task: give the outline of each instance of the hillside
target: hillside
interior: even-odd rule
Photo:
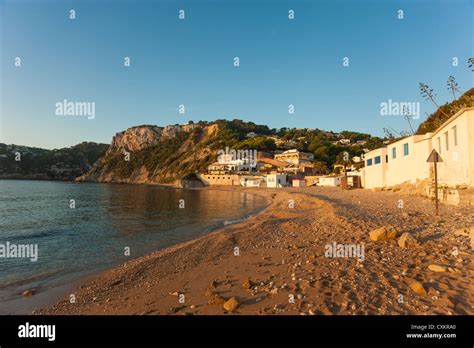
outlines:
[[[202,121],[185,125],[171,125],[163,127],[148,125],[135,126],[116,134],[113,138],[110,145],[85,142],[69,148],[51,150],[15,145],[0,144],[0,179],[11,178],[24,179],[69,180],[101,182],[178,184],[181,179],[198,172],[205,171],[210,164],[216,161],[218,150],[231,149],[249,149],[273,153],[295,148],[301,151],[314,153],[316,167],[323,172],[330,172],[334,164],[341,162],[343,152],[347,151],[351,156],[359,156],[366,151],[382,146],[383,139],[360,133],[347,131],[337,133],[314,129],[299,129],[293,128],[271,129],[266,126],[238,120],[231,121],[220,119],[213,122]],[[16,154],[20,154],[20,161],[15,160]]]
[[[49,150],[18,145],[8,145],[0,143],[0,179],[33,179],[56,180],[73,180],[78,176],[90,170],[95,162],[104,155],[108,145],[89,142],[84,142],[69,148]]]
[[[420,125],[417,130],[416,134],[424,134],[430,132],[434,132],[438,128],[446,121],[463,107],[469,107],[474,106],[474,88],[472,88],[464,93],[460,98],[449,103],[447,103],[441,106],[422,123]]]
[[[106,153],[93,167],[90,171],[79,177],[77,181],[175,184],[181,179],[197,171],[205,171],[210,164],[216,161],[218,150],[228,147],[235,149],[254,149],[267,152],[281,151],[292,148],[314,153],[318,167],[324,167],[329,171],[333,165],[341,160],[342,152],[347,151],[352,156],[361,155],[365,149],[372,149],[382,145],[383,140],[366,134],[345,131],[340,133],[328,132],[316,129],[270,129],[266,126],[238,120],[217,120],[213,122],[200,122],[181,126],[175,125],[163,127],[147,125],[133,127],[115,135]],[[345,145],[339,142],[345,139]]]

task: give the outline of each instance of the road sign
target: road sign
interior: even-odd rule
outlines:
[[[437,163],[439,162],[443,162],[442,158],[441,157],[438,152],[434,149],[433,149],[426,162],[433,163],[434,167],[435,183],[435,199],[436,215],[439,215],[438,200],[438,186],[437,167]]]
[[[441,157],[438,152],[434,149],[433,149],[427,160],[427,162],[437,163],[438,162],[443,162],[442,158]]]

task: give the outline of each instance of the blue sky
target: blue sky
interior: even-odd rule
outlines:
[[[109,142],[114,134],[131,126],[142,124],[165,125],[193,121],[237,118],[274,127],[304,127],[338,131],[353,130],[381,136],[383,127],[389,126],[399,130],[409,130],[406,121],[396,116],[380,116],[380,103],[388,100],[421,102],[421,116],[415,126],[434,110],[434,106],[423,100],[418,91],[418,82],[424,82],[434,88],[439,102],[443,103],[452,99],[446,88],[448,75],[455,76],[463,92],[474,86],[473,73],[467,67],[467,59],[474,56],[474,0],[392,1],[385,0],[267,1],[260,0],[220,1],[199,0],[187,1],[44,1],[0,0],[1,117],[0,142],[51,148],[70,146],[83,141]],[[55,116],[55,103],[63,100],[96,102],[96,118]],[[177,19],[180,8],[186,11],[186,20]],[[123,58],[131,57],[131,67],[123,67]],[[76,10],[76,20],[69,20],[69,9]],[[295,10],[295,20],[288,20],[288,9]],[[184,116],[177,111],[180,103],[187,107]],[[288,104],[295,104],[295,114],[288,114]],[[459,57],[459,67],[452,66],[452,57]],[[397,19],[398,9],[404,10],[404,20]],[[21,57],[21,67],[14,67],[15,57]],[[233,59],[240,57],[240,67],[233,67]],[[343,57],[349,57],[349,67],[342,66]]]

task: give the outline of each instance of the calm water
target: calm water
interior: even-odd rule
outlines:
[[[64,288],[88,274],[102,270],[146,253],[197,237],[225,224],[239,220],[262,209],[267,203],[263,197],[237,192],[223,192],[208,190],[174,190],[155,186],[24,181],[0,180],[0,244],[38,244],[38,261],[32,263],[29,259],[11,258],[0,258],[0,314],[29,312],[35,306],[47,304]],[[28,298],[21,297],[21,292],[32,288],[38,293]],[[75,199],[76,209],[70,209],[70,199]],[[124,256],[125,247],[130,247],[131,256]],[[185,208],[180,210],[179,205],[181,198],[185,203]]]

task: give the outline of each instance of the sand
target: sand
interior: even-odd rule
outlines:
[[[373,192],[366,190],[344,191],[338,188],[321,188],[317,187],[276,189],[262,188],[213,187],[212,189],[237,190],[268,196],[272,202],[263,212],[240,223],[228,226],[198,239],[140,257],[103,273],[74,292],[76,303],[70,303],[68,294],[56,305],[34,311],[34,314],[117,314],[153,315],[260,314],[301,315],[421,314],[474,314],[474,298],[472,253],[469,232],[457,231],[474,225],[474,207],[460,207],[441,205],[440,217],[434,216],[434,203],[428,199],[391,192]],[[328,245],[348,245],[364,249],[363,260],[358,257],[327,257]],[[397,232],[396,237],[388,240],[372,241],[369,237],[370,231],[383,226],[393,226]],[[398,245],[398,237],[406,231],[417,240],[419,246],[403,248]]]

